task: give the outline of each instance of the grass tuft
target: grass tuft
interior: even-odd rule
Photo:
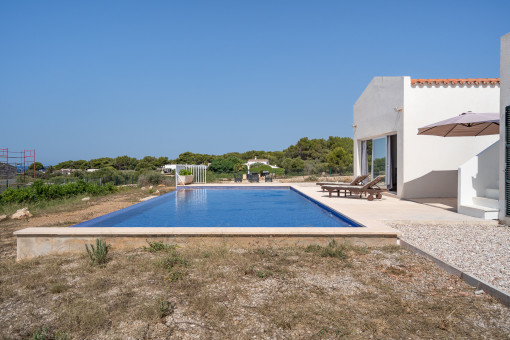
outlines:
[[[171,252],[175,251],[179,247],[176,245],[171,245],[165,244],[161,241],[151,242],[147,240],[147,242],[149,246],[148,247],[144,246],[143,249],[144,251],[148,251],[152,253],[161,252]]]
[[[158,252],[164,252],[167,254],[161,259],[160,257],[156,262],[157,266],[164,268],[167,272],[167,280],[171,282],[177,281],[183,278],[185,274],[184,270],[188,265],[188,261],[177,251],[178,245],[168,245],[161,242],[148,242],[149,246],[142,249],[153,253]]]
[[[42,330],[36,330],[32,335],[31,340],[67,340],[68,338],[67,334],[58,331],[54,334],[52,335],[47,327],[43,327]]]
[[[58,294],[66,291],[70,288],[69,287],[66,283],[58,282],[54,282],[56,283],[52,283],[49,288],[50,292],[54,294]]]
[[[346,251],[348,246],[343,245],[339,245],[335,240],[331,240],[327,246],[313,245],[309,245],[305,250],[305,252],[318,254],[322,257],[330,257],[337,258],[342,260],[348,258]]]
[[[159,299],[158,304],[158,315],[161,319],[166,317],[173,313],[175,309],[175,304],[173,304],[169,301],[168,300],[168,294]]]

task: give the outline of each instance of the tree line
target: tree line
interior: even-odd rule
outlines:
[[[353,142],[351,138],[331,136],[327,139],[310,139],[306,137],[302,138],[295,144],[281,151],[273,151],[253,150],[241,153],[237,152],[232,152],[221,155],[213,155],[188,152],[181,153],[177,159],[170,159],[166,157],[160,157],[146,156],[140,159],[125,155],[113,158],[105,157],[88,160],[65,161],[53,166],[49,166],[45,169],[50,172],[62,169],[98,169],[109,168],[117,170],[133,170],[138,171],[155,170],[167,164],[210,164],[210,170],[217,172],[233,172],[243,170],[241,165],[250,159],[268,159],[271,164],[290,171],[305,170],[309,173],[334,170],[340,172],[352,172]]]

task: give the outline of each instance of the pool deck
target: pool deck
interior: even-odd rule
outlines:
[[[185,246],[189,244],[206,246],[212,244],[219,244],[243,247],[253,247],[322,244],[326,244],[333,239],[342,242],[370,246],[397,245],[400,232],[387,225],[393,222],[411,221],[432,222],[436,221],[455,222],[492,223],[483,220],[455,213],[449,210],[429,205],[399,199],[386,195],[380,200],[371,201],[354,197],[330,197],[313,183],[257,183],[240,185],[226,184],[191,185],[186,187],[220,187],[245,187],[249,186],[266,187],[284,186],[292,188],[344,215],[362,225],[364,227],[324,228],[281,228],[275,227],[253,228],[108,228],[95,227],[69,228],[56,227],[51,228],[28,228],[15,232],[17,239],[17,260],[52,254],[61,254],[69,252],[83,252],[84,245],[92,242],[97,238],[103,238],[116,249],[129,249],[146,245],[148,240],[156,240]]]

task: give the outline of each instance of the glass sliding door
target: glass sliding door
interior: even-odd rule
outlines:
[[[387,156],[387,137],[375,139],[372,140],[372,169],[371,176],[373,180],[380,175],[386,175],[386,168],[387,164],[386,160]],[[380,187],[385,187],[386,183],[386,180],[379,183]]]

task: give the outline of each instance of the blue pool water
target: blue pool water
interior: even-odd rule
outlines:
[[[360,227],[356,223],[318,203],[289,188],[216,189],[218,188],[184,188],[112,213],[75,225],[75,227]]]

